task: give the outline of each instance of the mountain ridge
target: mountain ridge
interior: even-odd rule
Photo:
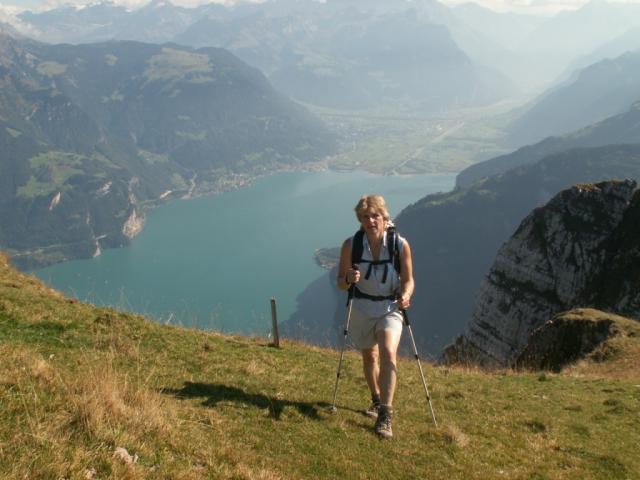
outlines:
[[[576,148],[582,148],[599,147],[607,145],[633,144],[640,142],[640,102],[635,102],[627,111],[565,135],[549,137],[535,144],[522,147],[513,152],[503,155],[475,164],[461,171],[456,178],[456,186],[461,187],[466,187],[478,180],[502,173],[513,168],[537,162],[547,156]]]
[[[631,105],[639,100],[640,49],[620,55],[613,59],[604,59],[581,70],[574,79],[548,90],[530,104],[524,113],[514,120],[508,128],[507,140],[511,145],[518,146],[538,141],[551,135],[561,135],[603,120],[608,117],[622,113]]]

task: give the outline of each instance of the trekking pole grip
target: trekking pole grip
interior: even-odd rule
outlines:
[[[409,319],[407,314],[406,309],[401,309],[401,314],[402,312],[403,319],[405,326],[410,326],[410,324]]]
[[[355,283],[351,283],[349,284],[348,293],[348,301],[350,301],[353,297],[354,295]],[[354,264],[352,266],[353,271],[354,270],[359,271],[359,269],[358,265]]]

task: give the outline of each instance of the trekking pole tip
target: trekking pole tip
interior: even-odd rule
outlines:
[[[332,405],[328,408],[328,412],[334,414],[337,412],[337,407],[334,405]]]

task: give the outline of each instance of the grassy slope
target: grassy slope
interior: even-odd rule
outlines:
[[[231,337],[154,324],[140,317],[76,303],[43,286],[36,280],[16,272],[0,260],[0,478],[92,478],[125,478],[231,478],[262,479],[295,478],[565,479],[640,478],[640,460],[636,451],[640,438],[640,380],[637,376],[605,379],[581,375],[489,374],[471,370],[425,367],[441,427],[437,430],[431,423],[414,360],[401,360],[394,441],[377,441],[372,431],[372,421],[361,413],[368,400],[357,356],[348,354],[339,393],[338,414],[325,413],[332,392],[338,353],[287,342],[278,350],[267,346],[265,340]],[[140,457],[136,464],[126,465],[113,455],[118,446]]]
[[[590,320],[595,322],[605,320],[613,320],[618,334],[604,342],[585,358],[566,368],[564,373],[576,376],[594,375],[607,378],[616,377],[614,378],[640,379],[640,336],[640,323],[614,314],[591,309],[576,309],[559,315],[560,319],[575,320]]]

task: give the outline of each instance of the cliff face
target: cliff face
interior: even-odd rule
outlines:
[[[526,345],[532,332],[557,313],[577,307],[590,306],[635,317],[640,316],[640,296],[633,284],[637,278],[624,272],[637,272],[639,254],[631,240],[638,227],[636,219],[640,201],[634,180],[604,182],[592,185],[578,185],[559,193],[544,206],[536,209],[523,221],[513,236],[500,249],[489,274],[480,287],[470,322],[465,332],[453,344],[446,348],[443,357],[445,361],[465,361],[490,366],[510,365]]]

